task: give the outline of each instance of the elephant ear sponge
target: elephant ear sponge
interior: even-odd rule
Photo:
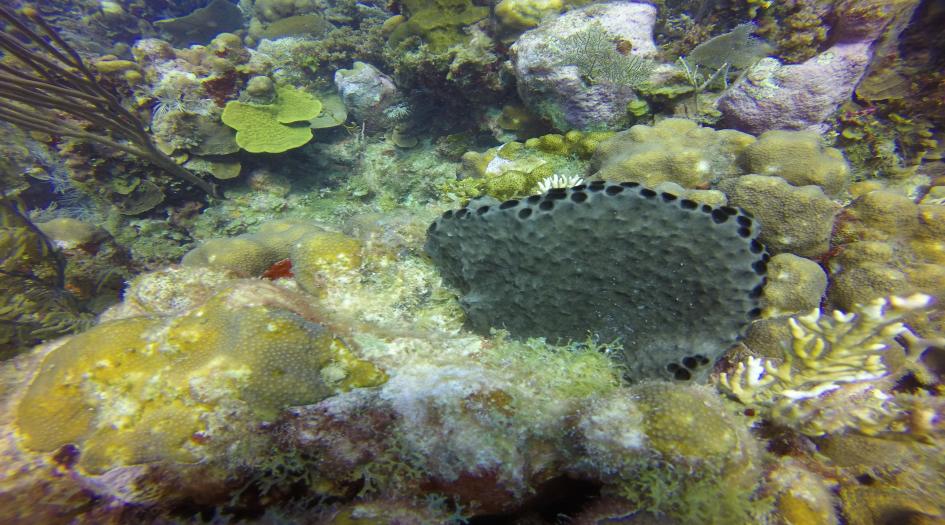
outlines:
[[[310,404],[352,388],[378,385],[386,381],[386,374],[369,362],[357,358],[348,347],[325,326],[312,321],[304,300],[263,281],[242,281],[223,289],[201,305],[176,316],[145,316],[103,323],[49,351],[18,405],[14,419],[24,447],[37,452],[51,452],[66,444],[76,444],[80,451],[79,467],[89,473],[103,473],[115,468],[152,462],[193,463],[228,454],[225,445],[238,437],[231,429],[272,419],[286,406]]]
[[[524,199],[447,211],[429,227],[426,250],[441,271],[445,280],[462,291],[461,304],[473,329],[482,332],[501,327],[516,337],[546,337],[552,340],[585,340],[589,333],[606,344],[618,339],[623,348],[627,378],[705,379],[711,364],[735,342],[758,310],[768,255],[757,239],[760,227],[747,213],[731,207],[713,207],[630,183],[616,184],[599,181],[566,189],[556,189]]]

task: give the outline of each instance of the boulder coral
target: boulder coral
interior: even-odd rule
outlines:
[[[925,292],[937,297],[945,297],[945,207],[935,204],[917,204],[907,197],[889,190],[875,190],[860,196],[849,205],[838,219],[833,238],[834,248],[827,264],[831,275],[831,284],[828,295],[832,303],[840,308],[850,308],[856,304],[865,304],[879,297]]]
[[[782,253],[772,257],[768,264],[768,272],[765,288],[761,298],[762,314],[765,318],[781,315],[806,312],[819,307],[827,289],[827,276],[823,269],[815,262],[789,253]]]
[[[86,475],[97,476],[138,465],[153,464],[168,466],[201,463],[215,468],[201,469],[211,485],[236,474],[231,469],[253,458],[231,456],[247,439],[246,430],[273,418],[286,406],[312,403],[350,389],[382,384],[388,378],[382,370],[360,358],[332,329],[322,324],[302,296],[261,281],[231,281],[195,307],[169,316],[138,316],[105,322],[69,340],[46,347],[31,380],[18,399],[13,419],[18,446],[35,453],[52,453],[67,445],[78,449],[75,467]]]
[[[724,178],[735,176],[743,173],[738,164],[739,157],[756,139],[750,135],[734,130],[717,131],[690,120],[673,118],[661,121],[653,126],[636,125],[602,142],[594,154],[591,165],[596,177],[608,180],[626,180],[652,186],[665,182],[673,182],[689,188],[706,187]]]
[[[834,198],[842,196],[850,182],[850,172],[848,164],[839,150],[823,146],[821,137],[817,133],[776,130],[762,133],[756,141],[746,148],[740,158],[740,163],[747,173],[779,176],[795,186],[816,185],[823,189],[824,193]]]
[[[757,217],[763,225],[761,240],[774,253],[786,252],[808,257],[823,255],[829,251],[834,218],[842,208],[831,199],[817,186],[794,187],[781,177],[757,175],[745,175],[740,177],[725,180],[718,187],[729,196],[731,204],[745,209]]]
[[[830,197],[842,196],[849,184],[849,168],[840,150],[822,146],[819,136],[810,133],[793,131],[772,131],[757,137],[734,130],[715,130],[685,119],[671,118],[660,121],[652,126],[636,125],[601,142],[594,152],[591,165],[595,177],[611,180],[628,180],[650,185],[672,182],[688,188],[708,188],[730,178],[747,174],[778,176],[794,186],[818,185]]]

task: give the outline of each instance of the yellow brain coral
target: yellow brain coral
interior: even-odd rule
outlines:
[[[78,466],[92,473],[101,473],[117,467],[159,461],[186,463],[202,461],[222,452],[234,419],[244,422],[270,420],[284,407],[312,403],[351,388],[379,385],[386,381],[386,374],[369,362],[360,359],[326,327],[315,322],[304,299],[264,281],[238,281],[221,290],[200,306],[175,316],[145,316],[103,323],[49,351],[19,404],[14,417],[24,448],[47,453],[67,444],[76,444],[81,452]]]

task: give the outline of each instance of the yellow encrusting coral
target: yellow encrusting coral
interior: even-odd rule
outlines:
[[[341,279],[343,273],[358,270],[362,263],[362,252],[364,248],[359,240],[337,232],[316,231],[300,239],[293,247],[290,253],[294,274],[301,287],[310,293],[317,294],[323,287],[321,283],[325,280],[330,278]]]
[[[201,305],[173,317],[143,316],[103,323],[51,350],[24,394],[15,413],[15,422],[25,448],[47,453],[72,442],[82,450],[78,466],[91,473],[102,473],[117,467],[153,462],[188,463],[212,459],[223,451],[224,444],[240,437],[226,434],[241,426],[236,422],[271,420],[283,407],[313,403],[342,391],[385,383],[386,374],[369,362],[358,358],[331,330],[316,322],[304,299],[264,281],[237,281],[225,287]]]
[[[932,431],[942,403],[923,403],[918,396],[890,394],[877,383],[892,373],[885,359],[897,336],[911,333],[901,320],[907,315],[928,309],[933,298],[922,293],[903,298],[879,299],[853,313],[834,312],[828,316],[819,310],[789,319],[792,346],[785,352],[783,362],[753,357],[738,363],[733,372],[720,374],[718,386],[744,404],[762,409],[764,416],[815,437],[848,429],[870,435],[886,432],[906,432],[921,437]]]

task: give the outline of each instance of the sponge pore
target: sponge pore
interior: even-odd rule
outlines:
[[[629,183],[616,184],[599,181],[566,189],[553,189],[541,195],[489,205],[481,203],[445,213],[428,228],[426,251],[440,268],[445,280],[462,291],[461,304],[474,331],[504,328],[516,337],[546,337],[552,340],[583,340],[590,334],[605,344],[617,340],[622,344],[628,379],[662,378],[680,380],[705,379],[711,364],[739,338],[749,321],[759,313],[758,298],[763,290],[767,252],[758,241],[759,225],[745,212],[731,207],[712,207]]]

